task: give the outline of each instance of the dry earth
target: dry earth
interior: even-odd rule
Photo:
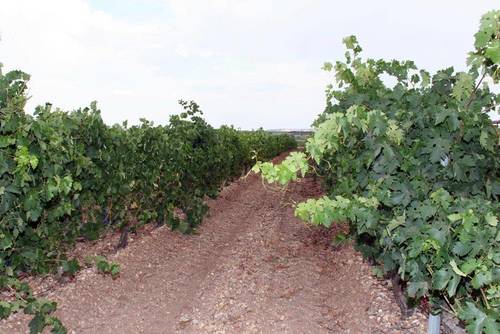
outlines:
[[[329,245],[335,231],[305,225],[294,217],[291,203],[321,195],[319,185],[310,178],[291,184],[286,192],[263,184],[258,176],[252,175],[227,186],[216,200],[211,200],[209,215],[195,235],[182,235],[165,227],[144,229],[135,235],[127,248],[116,253],[111,252],[118,236],[112,235],[95,243],[79,244],[75,252],[79,254],[110,253],[109,258],[120,263],[122,272],[117,280],[97,274],[94,269],[85,269],[78,274],[73,282],[53,284],[51,279],[33,281],[36,291],[59,303],[57,314],[72,333],[425,333],[426,319],[418,310],[413,316],[403,319],[392,293],[389,281],[376,279],[372,274],[372,269],[349,244],[334,249]],[[17,314],[0,323],[0,333],[27,333],[29,318],[22,314]]]

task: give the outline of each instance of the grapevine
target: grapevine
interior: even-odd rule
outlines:
[[[297,217],[314,224],[328,226],[336,222],[348,220],[352,237],[363,254],[379,264],[386,274],[398,275],[405,284],[407,299],[415,301],[425,298],[431,301],[432,313],[447,309],[463,320],[469,333],[498,333],[500,320],[500,233],[498,221],[500,189],[499,131],[486,113],[498,111],[498,96],[490,86],[499,82],[500,44],[500,11],[491,11],[482,17],[479,30],[475,37],[474,51],[469,54],[467,72],[456,72],[449,67],[432,75],[409,61],[362,59],[362,49],[355,36],[345,37],[346,61],[324,64],[325,71],[334,71],[336,82],[326,88],[327,106],[314,123],[315,132],[306,145],[306,152],[298,159],[290,157],[281,164],[257,163],[253,169],[270,182],[278,182],[283,185],[314,169],[323,179],[328,196],[299,203],[294,211]],[[397,82],[392,88],[385,84],[383,76],[391,76]]]
[[[95,101],[88,107],[69,112],[53,109],[51,104],[37,107],[33,116],[24,112],[29,75],[20,71],[12,71],[3,75],[0,71],[0,291],[7,297],[0,302],[0,319],[22,310],[35,316],[30,324],[31,333],[39,333],[49,325],[54,333],[65,333],[65,328],[53,314],[57,304],[34,296],[29,286],[20,279],[23,274],[42,275],[60,271],[73,275],[79,268],[78,261],[66,257],[67,250],[77,241],[98,239],[105,231],[118,230],[122,232],[120,246],[126,246],[128,233],[147,223],[164,224],[187,233],[194,231],[207,211],[206,198],[215,196],[224,184],[242,175],[255,163],[255,158],[268,159],[296,146],[295,139],[286,135],[275,136],[263,131],[241,131],[225,126],[216,130],[204,120],[199,106],[194,102],[179,101],[185,112],[171,117],[167,125],[156,125],[146,120],[137,125],[130,126],[126,123],[109,126],[104,123]],[[119,265],[100,258],[94,262],[100,272],[118,277]],[[179,210],[184,213],[185,219],[174,214]]]

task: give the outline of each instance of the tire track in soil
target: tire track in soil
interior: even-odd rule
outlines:
[[[425,333],[425,317],[419,312],[407,319],[401,319],[399,309],[393,298],[388,281],[375,279],[371,274],[371,268],[349,244],[333,251],[328,244],[336,231],[310,227],[294,218],[290,202],[321,195],[319,185],[310,178],[294,183],[284,192],[270,186],[264,186],[258,176],[253,175],[233,183],[224,189],[218,199],[209,201],[210,212],[196,235],[182,235],[163,227],[138,237],[110,259],[120,263],[122,271],[120,278],[114,281],[89,269],[78,274],[76,281],[54,290],[46,297],[58,301],[57,314],[72,333],[374,333]],[[1,333],[27,333],[28,317],[18,314],[0,323]]]

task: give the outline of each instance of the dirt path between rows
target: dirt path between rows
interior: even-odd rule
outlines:
[[[87,269],[78,274],[75,281],[53,289],[46,297],[58,301],[57,314],[72,333],[425,333],[425,317],[419,312],[403,320],[387,280],[377,280],[371,273],[371,268],[349,244],[333,250],[330,244],[332,231],[307,226],[294,217],[291,203],[321,195],[320,187],[313,179],[305,179],[291,185],[286,192],[262,184],[260,177],[253,175],[237,181],[225,188],[217,199],[211,201],[209,214],[196,235],[182,235],[165,227],[147,230],[135,236],[127,248],[109,257],[121,264],[121,276],[115,281]],[[18,314],[0,323],[0,333],[27,333],[28,317]],[[101,240],[92,247],[101,249],[110,240]]]

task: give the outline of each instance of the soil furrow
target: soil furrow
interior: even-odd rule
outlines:
[[[305,179],[291,185],[285,193],[271,186],[264,186],[259,177],[253,175],[235,182],[224,189],[218,199],[209,201],[210,213],[196,235],[182,235],[165,227],[135,236],[127,248],[112,256],[112,260],[120,263],[122,270],[120,278],[114,281],[87,269],[77,275],[76,281],[54,289],[47,297],[56,300],[59,306],[57,313],[72,333],[353,333],[422,333],[425,329],[425,317],[417,311],[411,318],[402,319],[388,281],[376,279],[371,273],[371,268],[349,244],[333,249],[330,242],[335,233],[343,230],[342,225],[329,230],[305,225],[294,217],[290,202],[321,195],[319,186],[314,179]],[[27,333],[28,316],[17,315],[0,323],[3,333]]]

